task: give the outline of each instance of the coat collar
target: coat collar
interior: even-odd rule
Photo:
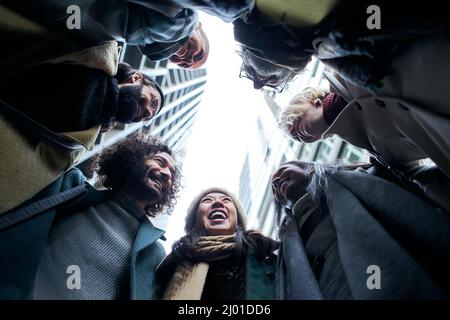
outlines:
[[[120,191],[114,193],[115,197],[115,198],[124,209],[132,215],[138,220],[139,220],[146,215],[145,211],[141,208],[136,205],[135,201],[133,201],[129,195],[124,192]]]
[[[130,296],[131,299],[151,299],[154,295],[154,271],[159,263],[164,257],[164,251],[157,244],[157,240],[163,235],[164,231],[154,227],[147,216],[143,216],[140,220],[140,225],[131,251]]]
[[[136,236],[132,251],[132,256],[137,257],[141,251],[150,245],[163,236],[164,231],[153,226],[153,225],[147,216],[140,217],[140,226],[136,235]]]
[[[334,90],[336,94],[340,95],[343,98],[348,102],[349,102],[353,100],[353,96],[351,94],[347,89],[332,73],[325,71],[323,74],[326,79],[327,79]]]

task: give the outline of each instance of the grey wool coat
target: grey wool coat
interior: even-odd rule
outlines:
[[[409,192],[392,183],[371,175],[361,170],[327,172],[327,182],[324,192],[326,196],[325,210],[320,210],[308,193],[293,206],[292,217],[285,219],[280,239],[282,244],[279,256],[277,276],[277,297],[283,299],[435,299],[448,298],[450,293],[450,276],[448,272],[450,265],[450,218],[447,213],[430,205]],[[374,265],[378,269],[379,288],[372,287]]]

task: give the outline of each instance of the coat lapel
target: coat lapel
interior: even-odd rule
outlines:
[[[146,216],[141,218],[139,227],[132,250],[131,259],[131,299],[151,299],[153,296],[154,288],[154,275],[157,264],[164,258],[164,252],[160,247],[152,245],[163,236],[164,232],[165,231],[155,228]]]
[[[347,89],[332,73],[325,71],[323,74],[325,78],[329,81],[330,85],[333,87],[334,91],[348,102],[350,102],[354,99],[352,95]]]
[[[30,218],[1,231],[0,234],[0,299],[33,299],[33,294],[35,277],[40,260],[42,251],[46,243],[57,209],[53,207]],[[58,194],[63,191],[80,185],[84,183],[84,177],[78,169],[72,169],[41,191],[33,198],[22,205],[24,206],[37,202],[50,196]]]
[[[448,278],[443,270],[448,270],[448,232],[449,220],[445,213],[435,210],[424,202],[408,192],[391,183],[364,173],[336,172],[328,175],[327,199],[331,217],[335,226],[341,261],[347,275],[352,294],[355,299],[369,299],[442,298],[446,296],[436,284],[431,275],[448,282]],[[367,269],[373,264],[380,268],[382,290],[371,290],[367,284],[369,277]]]

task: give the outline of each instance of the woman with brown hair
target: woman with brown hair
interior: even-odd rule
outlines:
[[[210,188],[200,193],[192,202],[188,210],[185,227],[186,235],[174,244],[172,253],[158,267],[156,279],[160,298],[171,300],[207,300],[248,299],[273,299],[275,295],[274,279],[275,273],[275,256],[273,252],[278,246],[277,242],[253,230],[246,230],[244,212],[239,200],[228,190],[221,188]]]

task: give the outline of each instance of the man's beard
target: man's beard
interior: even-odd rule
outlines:
[[[143,86],[142,84],[138,85],[129,85],[121,87],[119,91],[117,110],[115,116],[115,121],[122,123],[126,123],[135,122],[138,116],[142,115],[142,110],[144,107],[142,106],[141,97]]]
[[[147,182],[148,178],[149,178],[144,170],[138,170],[131,174],[130,181],[133,181],[133,192],[135,197],[143,201],[154,203],[162,203],[167,195],[167,190],[163,190],[160,192],[150,187]]]

